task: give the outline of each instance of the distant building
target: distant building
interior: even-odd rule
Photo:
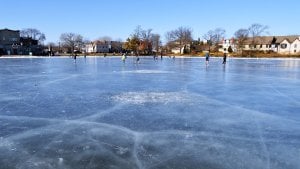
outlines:
[[[175,47],[171,49],[171,52],[174,54],[180,54],[184,52],[184,48],[176,47]]]
[[[33,39],[29,37],[28,38],[26,37],[21,37],[20,40],[20,45],[23,46],[29,46],[27,47],[31,46],[38,45],[38,40]]]
[[[123,50],[123,42],[117,41],[111,41],[111,44],[110,53],[121,53]]]
[[[282,37],[282,39],[280,39],[279,43],[280,45],[278,47],[278,53],[285,54],[300,54],[300,36],[290,36],[288,37]]]
[[[17,30],[1,29],[0,32],[0,55],[3,54],[9,54],[7,55],[14,54],[18,54],[18,50],[20,42],[20,32],[21,31]]]
[[[107,42],[103,41],[96,41],[92,42],[88,44],[85,45],[86,51],[88,53],[108,53],[109,51],[110,46],[109,45]]]
[[[295,35],[291,36],[263,36],[254,38],[248,38],[244,45],[243,50],[250,51],[248,50],[257,51],[261,51],[265,52],[270,51],[275,52],[281,54],[300,54],[300,35]]]
[[[122,52],[122,42],[114,41],[95,41],[90,43],[89,43],[85,45],[85,49],[86,53],[118,53]]]
[[[43,54],[43,50],[42,46],[38,44],[38,40],[33,39],[30,37],[20,37],[20,31],[18,30],[1,29],[0,32],[0,55],[28,55],[32,54],[35,55],[39,55]]]
[[[43,47],[37,43],[39,43],[39,41],[34,39],[30,37],[21,37],[20,40],[20,44],[19,53],[17,54],[26,55],[30,55],[34,54],[35,55],[39,55],[43,54]]]
[[[233,52],[236,52],[236,46],[235,39],[233,38],[231,39],[226,39],[222,40],[220,44],[219,45],[219,52],[225,52],[225,51],[227,52],[230,46]]]
[[[183,44],[178,41],[172,41],[174,42],[169,42],[170,49],[171,53],[176,54],[181,54],[190,53],[191,49],[191,45],[190,43],[186,44]]]

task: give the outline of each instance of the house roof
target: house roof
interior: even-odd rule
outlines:
[[[282,42],[285,40],[286,40],[290,43],[294,42],[295,40],[300,38],[300,35],[294,35],[290,36],[278,36],[277,42],[281,43]]]
[[[105,41],[97,40],[91,43],[99,45],[104,45],[108,44],[108,41]]]
[[[122,42],[116,41],[107,41],[97,40],[89,43],[100,45],[109,45],[122,44]]]
[[[256,43],[257,44],[272,44],[272,42],[274,38],[274,37],[276,38],[276,42],[274,43],[280,43],[284,41],[285,40],[286,40],[290,43],[294,42],[295,40],[300,38],[300,35],[292,35],[290,36],[261,36],[254,38],[254,40]],[[248,38],[246,41],[246,44],[251,44],[253,40],[252,38]]]
[[[11,30],[6,28],[4,29],[0,29],[0,33],[2,31],[7,31],[20,32],[19,30]]]

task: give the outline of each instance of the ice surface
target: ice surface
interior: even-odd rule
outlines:
[[[0,169],[97,169],[102,168],[113,169],[117,168],[128,169],[231,169],[235,168],[252,169],[300,169],[300,59],[229,59],[228,64],[223,67],[221,58],[212,58],[208,67],[203,58],[180,58],[155,61],[151,58],[141,58],[141,64],[134,64],[134,58],[129,58],[124,65],[120,58],[114,57],[99,58],[89,57],[87,59],[79,58],[75,64],[71,58],[0,58]]]

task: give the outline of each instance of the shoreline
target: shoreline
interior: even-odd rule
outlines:
[[[73,56],[66,56],[68,55],[60,56],[37,56],[19,55],[2,55],[4,56],[0,56],[0,59],[22,59],[26,58],[30,59],[49,58],[70,58]],[[300,60],[300,57],[245,57],[231,56],[227,56],[228,59],[247,59],[251,60],[260,59],[265,59],[282,60]],[[202,59],[200,58],[205,58],[205,56],[193,56],[189,55],[183,56],[179,56],[173,55],[176,59],[193,58],[197,58]],[[86,56],[86,58],[105,58],[101,55],[96,56],[92,55],[94,56]],[[119,58],[123,56],[119,56],[107,55],[106,58],[115,58]],[[211,56],[211,58],[222,58],[222,56]],[[170,57],[168,56],[164,56],[163,55],[164,59],[168,59]],[[154,57],[152,56],[140,56],[141,58],[144,57]],[[77,58],[84,58],[84,56],[77,56]],[[135,56],[126,56],[130,58],[135,58]]]

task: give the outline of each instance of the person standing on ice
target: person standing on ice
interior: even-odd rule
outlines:
[[[136,57],[136,64],[139,64],[140,63],[140,59],[138,55]]]
[[[77,56],[76,51],[73,57],[74,61],[74,63],[76,63]]]
[[[225,47],[223,57],[223,63],[221,63],[225,65],[226,64],[227,56],[227,51]]]
[[[205,55],[206,63],[207,67],[209,63],[210,54],[209,50]]]
[[[123,54],[121,60],[122,58],[123,63],[125,63],[126,59],[126,54],[125,53]]]

